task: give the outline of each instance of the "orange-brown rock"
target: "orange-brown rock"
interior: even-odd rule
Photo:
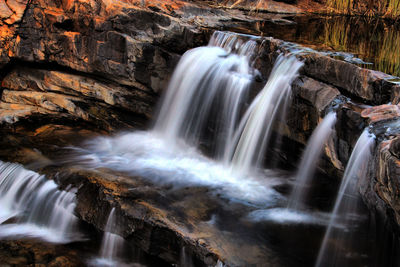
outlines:
[[[378,122],[400,118],[400,107],[397,105],[380,105],[363,110],[361,114],[364,118],[368,118],[370,124],[371,123],[376,123]]]
[[[398,136],[390,140],[385,141],[379,144],[377,148],[377,153],[375,159],[375,164],[372,165],[372,172],[369,178],[361,182],[361,192],[365,201],[370,208],[383,218],[393,227],[398,230],[400,223],[400,137]]]

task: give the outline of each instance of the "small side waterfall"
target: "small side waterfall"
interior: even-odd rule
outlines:
[[[247,174],[251,167],[258,167],[263,161],[269,140],[272,133],[274,123],[280,119],[280,115],[285,114],[288,96],[290,96],[290,90],[292,81],[298,76],[298,70],[304,65],[293,56],[286,57],[281,55],[276,61],[267,83],[264,88],[257,96],[247,111],[242,120],[239,128],[237,132],[240,137],[237,145],[234,150],[232,164],[234,170],[242,174]]]
[[[304,204],[307,196],[309,186],[311,185],[312,179],[320,156],[325,143],[333,131],[333,127],[336,122],[336,114],[333,112],[327,114],[321,123],[317,127],[314,131],[308,143],[301,160],[298,171],[296,175],[295,181],[295,185],[289,198],[288,208],[297,210]]]
[[[191,256],[187,251],[187,250],[185,246],[183,246],[180,253],[180,259],[179,266],[182,267],[194,267],[193,260],[192,262]]]
[[[124,239],[120,236],[112,232],[116,230],[115,212],[115,208],[112,208],[108,218],[104,233],[100,251],[100,257],[96,259],[92,262],[94,266],[118,266],[119,254],[123,245]]]
[[[80,238],[74,230],[77,219],[73,213],[76,205],[75,200],[75,194],[72,190],[68,191],[62,191],[58,189],[56,184],[52,180],[48,180],[43,176],[29,170],[24,169],[21,165],[12,163],[5,163],[0,161],[0,204],[1,208],[0,217],[0,238],[19,238],[30,237],[43,239],[50,242],[59,243],[65,243]],[[17,217],[17,223],[6,223],[11,217]]]
[[[357,210],[361,200],[357,186],[359,180],[365,178],[367,173],[375,138],[369,134],[367,128],[359,138],[354,148],[346,168],[333,210],[329,224],[325,233],[315,266],[343,266],[346,262],[346,257],[339,258],[335,255],[346,255],[348,246],[347,242],[352,239],[348,229],[356,225],[357,215]],[[343,250],[341,254],[337,253],[338,250]]]

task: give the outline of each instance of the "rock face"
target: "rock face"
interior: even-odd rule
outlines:
[[[382,105],[367,109],[362,112],[362,116],[368,118],[368,122],[374,126],[376,136],[378,140],[375,151],[374,163],[371,167],[368,179],[360,181],[361,192],[365,201],[371,210],[374,210],[378,216],[396,232],[400,231],[400,210],[399,193],[400,179],[400,135],[398,128],[400,113],[399,105]]]
[[[60,71],[26,68],[14,68],[3,80],[3,84],[2,100],[1,104],[3,108],[0,112],[3,122],[15,122],[29,115],[40,114],[56,115],[64,118],[79,119],[91,122],[101,128],[109,130],[116,128],[124,128],[143,122],[145,118],[151,117],[152,107],[155,101],[153,93],[148,91],[125,86],[110,81],[106,82],[86,76]],[[15,108],[18,104],[22,108]]]

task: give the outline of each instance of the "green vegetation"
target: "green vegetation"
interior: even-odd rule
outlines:
[[[367,60],[375,64],[365,66],[365,67],[379,70],[383,72],[392,74],[400,77],[400,30],[398,25],[384,22],[382,20],[368,19],[347,18],[345,24],[341,18],[333,18],[326,21],[324,27],[324,34],[320,40],[324,47],[330,47],[337,51],[348,51]]]
[[[388,0],[388,3],[386,13],[388,16],[396,18],[394,17],[397,17],[397,19],[400,15],[400,0]]]
[[[352,10],[353,2],[353,0],[327,0],[327,6],[333,9],[331,10],[334,11],[338,11],[346,13],[351,14]]]
[[[333,13],[337,12],[347,14],[357,14],[369,16],[383,16],[395,19],[400,19],[400,0],[368,0],[364,1],[356,0],[327,0],[326,4]]]

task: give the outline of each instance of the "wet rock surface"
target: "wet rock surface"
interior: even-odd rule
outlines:
[[[54,246],[35,241],[0,241],[0,259],[2,266],[49,266],[53,267],[70,266],[85,266],[85,263],[80,260],[76,252],[77,251],[69,250],[62,246]]]

